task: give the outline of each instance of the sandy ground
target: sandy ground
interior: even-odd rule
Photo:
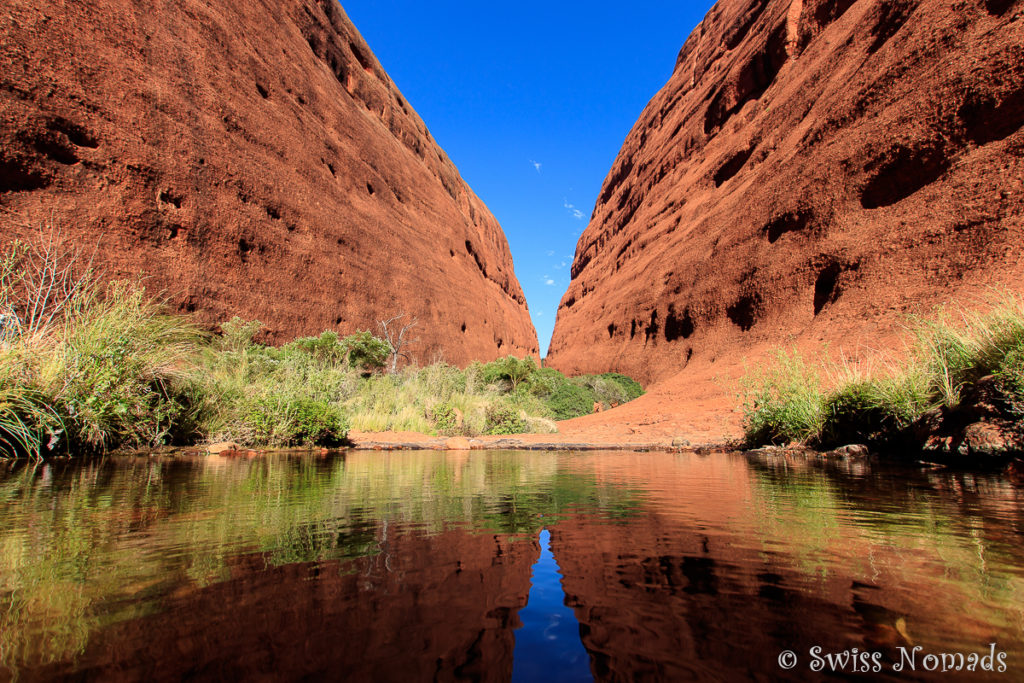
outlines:
[[[685,372],[653,386],[640,398],[616,408],[558,423],[559,432],[555,434],[519,434],[511,436],[484,436],[471,439],[450,439],[412,432],[369,432],[351,431],[349,437],[358,448],[389,447],[424,447],[431,448],[462,447],[485,448],[539,445],[588,445],[665,447],[685,442],[690,446],[720,446],[738,440],[742,434],[736,380],[742,372],[742,365],[730,366],[711,365],[694,372]]]

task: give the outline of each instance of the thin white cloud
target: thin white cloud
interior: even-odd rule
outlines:
[[[579,220],[584,218],[584,214],[581,210],[577,209],[574,205],[568,202],[567,199],[563,199],[563,207],[570,211],[571,215],[576,219]]]
[[[545,253],[548,254],[546,255],[550,257],[555,255],[555,251],[553,250],[549,250]]]
[[[541,171],[542,163],[531,160],[530,161],[530,162],[535,168],[538,174],[542,172]]]
[[[549,286],[553,286],[555,285],[555,281],[554,280],[549,278],[545,281],[545,285]]]

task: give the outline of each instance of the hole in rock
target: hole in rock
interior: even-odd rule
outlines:
[[[263,99],[267,99],[269,96],[269,90],[265,86],[258,82],[255,84],[258,92]]]
[[[754,151],[754,145],[749,148],[741,151],[735,154],[726,161],[718,170],[713,177],[716,187],[720,187],[725,182],[735,176],[744,166]]]
[[[368,73],[372,74],[373,72],[372,65],[370,61],[358,47],[352,43],[349,43],[350,49],[361,67]]]
[[[617,328],[615,324],[614,323],[610,323],[607,327],[609,338],[613,338]]]
[[[805,230],[813,219],[813,213],[809,210],[804,209],[796,211],[791,211],[781,215],[773,219],[762,228],[770,243],[774,243],[784,234],[790,232],[796,232]]]
[[[171,204],[176,208],[180,208],[183,201],[181,197],[176,195],[169,190],[162,190],[158,196],[159,201],[166,204]]]
[[[655,309],[651,314],[650,320],[644,331],[645,335],[645,342],[654,337],[656,337],[659,331],[660,327],[658,320],[658,313]]]
[[[843,15],[853,5],[856,0],[826,0],[818,3],[812,14],[813,21],[801,26],[799,34],[799,45],[801,53],[813,39],[817,35]]]
[[[899,147],[884,160],[880,168],[868,182],[861,193],[861,203],[864,209],[880,208],[894,204],[906,198],[939,179],[950,168],[950,161],[941,145],[934,144],[917,148]]]
[[[966,137],[977,144],[982,145],[1004,139],[1008,137],[1024,126],[1024,84],[998,100],[992,95],[986,94],[970,93],[958,111],[958,117],[962,123]]]
[[[39,152],[48,158],[63,165],[74,165],[80,161],[74,149],[51,132],[48,134],[45,133],[32,139],[32,146]]]
[[[97,148],[99,144],[98,140],[83,127],[77,124],[62,118],[55,118],[48,122],[47,127],[51,130],[65,135],[70,142],[78,147]]]
[[[1009,8],[1015,4],[1016,0],[985,0],[984,4],[987,11],[990,15],[997,16],[1001,16],[1006,13]]]
[[[682,315],[678,315],[675,309],[674,304],[670,304],[664,327],[664,336],[666,341],[671,342],[681,338],[685,339],[691,337],[695,330],[695,327],[689,307],[684,308]]]
[[[734,49],[743,39],[748,33],[751,27],[761,15],[767,4],[767,0],[755,0],[747,10],[746,14],[742,16],[728,31],[723,40],[723,42],[728,50]]]
[[[253,246],[244,238],[240,238],[238,241],[238,251],[242,261],[244,262],[248,260],[248,256]]]
[[[465,244],[467,252],[473,257],[476,264],[481,273],[486,277],[487,273],[486,269],[481,259],[474,249],[470,241],[466,239]]]
[[[371,196],[375,194],[375,190],[371,183],[367,181],[366,186],[368,192]]]
[[[461,329],[460,327],[462,333],[465,333],[467,329],[467,326],[465,322],[464,321],[461,325]]]
[[[818,315],[826,305],[833,303],[839,298],[841,291],[839,284],[839,277],[843,270],[840,264],[836,262],[830,262],[817,274],[814,290],[814,314]]]
[[[734,325],[738,326],[744,331],[748,331],[753,327],[757,320],[757,314],[761,303],[760,296],[756,295],[745,295],[741,297],[735,302],[727,307],[726,311],[727,315]]]
[[[7,160],[0,158],[0,193],[30,191],[45,188],[51,184],[52,180],[39,171],[28,166],[27,162]]]
[[[278,221],[281,217],[280,209],[278,207],[271,205],[267,205],[264,207],[267,214],[270,218]]]
[[[742,68],[731,83],[722,87],[711,102],[705,114],[704,132],[709,135],[723,126],[728,119],[742,108],[748,101],[760,98],[771,85],[788,58],[787,46],[788,40],[786,25],[784,21],[772,32],[763,48],[754,54]]]
[[[870,32],[874,39],[868,50],[869,54],[875,53],[889,41],[905,24],[917,6],[917,0],[887,0],[879,6],[875,23]]]

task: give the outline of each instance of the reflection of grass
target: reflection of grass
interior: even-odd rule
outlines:
[[[232,558],[259,551],[271,565],[367,557],[386,551],[389,533],[439,533],[453,525],[471,529],[532,534],[569,507],[621,502],[622,509],[636,506],[618,489],[600,487],[592,477],[564,472],[549,454],[475,454],[471,457],[434,453],[390,455],[376,454],[330,459],[280,457],[247,461],[211,458],[195,461],[129,459],[73,465],[3,465],[0,475],[0,665],[10,668],[66,658],[83,650],[93,629],[155,609],[155,600],[182,580],[200,587],[229,578]]]
[[[764,545],[785,537],[787,549],[802,570],[824,577],[838,561],[846,571],[863,577],[868,583],[883,570],[902,585],[931,586],[948,602],[969,604],[981,602],[1018,609],[1024,602],[1024,578],[989,571],[989,565],[1012,566],[1018,561],[1015,548],[1002,540],[988,540],[984,516],[966,511],[957,503],[945,500],[933,489],[907,488],[898,500],[852,499],[855,486],[821,470],[767,470],[755,467],[753,480],[757,504],[753,506]]]

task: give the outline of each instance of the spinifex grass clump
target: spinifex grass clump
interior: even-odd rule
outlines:
[[[798,355],[779,352],[772,367],[766,372],[745,380],[745,434],[748,445],[800,442],[819,447],[854,442],[866,442],[881,446],[905,445],[911,441],[911,427],[926,413],[940,407],[948,411],[957,410],[965,398],[974,394],[983,379],[994,385],[998,402],[1013,419],[1024,419],[1024,302],[1019,296],[1006,296],[985,312],[942,312],[931,320],[917,319],[911,326],[914,342],[899,365],[892,363],[880,373],[860,374],[844,369],[811,369]],[[823,381],[835,388],[825,391]]]

